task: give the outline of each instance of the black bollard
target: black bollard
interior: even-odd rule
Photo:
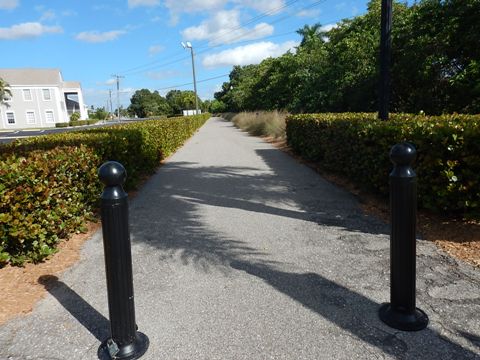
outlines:
[[[407,331],[416,331],[424,329],[428,324],[428,316],[421,310],[416,307],[416,223],[417,201],[417,190],[416,175],[411,166],[416,158],[416,149],[412,144],[404,142],[393,146],[390,152],[390,158],[395,166],[390,174],[390,200],[391,222],[390,253],[391,266],[390,271],[390,303],[383,304],[379,311],[380,319],[392,328]]]
[[[132,267],[130,236],[128,220],[128,196],[122,186],[126,178],[126,169],[119,163],[112,160],[103,164],[98,171],[99,178],[105,185],[101,198],[101,212],[108,299],[111,337],[105,340],[100,347],[99,352],[107,352],[111,359],[126,359],[131,360],[140,358],[147,350],[149,343],[147,336],[137,331],[135,316]]]

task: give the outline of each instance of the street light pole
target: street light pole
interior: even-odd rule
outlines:
[[[380,52],[380,73],[379,96],[379,113],[378,115],[381,120],[388,120],[389,114],[390,82],[390,70],[391,48],[392,11],[392,0],[382,0],[381,7],[381,29]]]
[[[119,95],[120,91],[119,88],[120,78],[124,78],[124,76],[115,75],[111,75],[116,78],[117,96],[117,120],[120,121],[120,104]]]
[[[184,42],[181,43],[184,48],[184,49],[189,48],[191,52],[192,66],[193,78],[194,86],[195,102],[196,114],[199,114],[198,101],[197,91],[196,82],[195,66],[194,57],[194,52],[192,44],[189,42],[183,43]]]

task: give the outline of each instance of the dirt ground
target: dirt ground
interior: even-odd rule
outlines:
[[[81,248],[84,242],[92,236],[100,227],[100,223],[89,223],[87,232],[82,234],[75,234],[67,241],[62,242],[57,253],[41,264],[27,264],[23,267],[14,267],[10,266],[0,269],[0,305],[0,325],[16,316],[30,313],[36,302],[46,294],[45,287],[38,282],[39,277],[47,275],[59,275],[78,261]],[[477,222],[443,218],[437,215],[419,212],[418,219],[418,230],[424,239],[434,242],[441,248],[452,256],[463,260],[475,266],[480,267],[480,223]],[[314,164],[306,162],[293,154],[283,141],[266,138],[264,139],[317,171],[329,181],[346,189],[358,197],[364,211],[377,216],[385,221],[389,221],[388,203],[360,190],[354,185],[344,179],[332,175],[322,170]],[[131,198],[136,194],[130,194]]]
[[[46,275],[57,275],[78,261],[81,247],[86,240],[92,236],[94,232],[100,228],[100,223],[89,223],[87,226],[87,233],[73,234],[68,241],[62,241],[58,248],[58,252],[52,256],[45,262],[37,264],[27,264],[23,267],[16,267],[8,266],[0,269],[0,286],[1,290],[0,295],[0,324],[4,323],[13,317],[31,312],[35,303],[45,295],[46,291],[45,287],[38,282],[39,277]]]

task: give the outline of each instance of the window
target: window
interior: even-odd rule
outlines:
[[[45,113],[46,117],[46,123],[55,123],[55,119],[53,111],[49,110],[48,109]]]
[[[46,101],[47,101],[51,100],[51,96],[50,89],[42,89],[43,100]]]
[[[32,94],[30,89],[23,89],[23,97],[25,101],[32,101]]]
[[[13,112],[6,112],[7,121],[7,125],[8,124],[10,125],[15,124],[15,116]]]
[[[33,111],[27,111],[26,114],[26,118],[27,124],[35,124],[36,122],[35,116],[35,112]]]

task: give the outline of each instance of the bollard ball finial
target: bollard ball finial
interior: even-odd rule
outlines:
[[[118,162],[114,161],[108,161],[101,165],[98,171],[98,175],[101,182],[105,184],[106,187],[114,186],[118,186],[123,185],[126,179],[127,174],[126,170],[122,164]]]
[[[401,166],[405,166],[412,165],[416,158],[417,153],[415,148],[413,144],[407,142],[403,142],[395,145],[391,148],[390,154],[390,158],[392,162],[396,165]]]

